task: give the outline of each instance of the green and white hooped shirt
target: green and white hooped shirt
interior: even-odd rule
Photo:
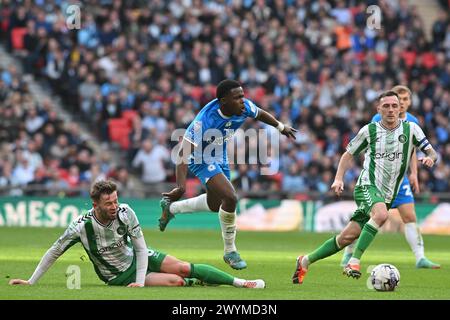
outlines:
[[[30,280],[34,284],[51,265],[55,260],[76,243],[80,242],[84,248],[93,264],[95,271],[100,279],[105,282],[110,281],[129,268],[135,258],[135,249],[132,243],[142,243],[145,248],[145,243],[142,231],[135,213],[132,208],[125,204],[120,204],[118,210],[117,218],[109,223],[108,225],[104,225],[97,220],[94,214],[94,209],[72,221],[61,237],[56,241],[43,257]]]
[[[422,152],[431,148],[431,146],[420,127],[415,123],[404,121],[399,121],[398,125],[392,129],[385,128],[381,121],[365,125],[350,142],[347,147],[347,152],[355,156],[365,151],[363,168],[358,178],[357,185],[373,185],[382,193],[386,203],[391,203],[395,198],[397,194],[402,180],[408,167],[412,152],[414,147],[419,148]]]

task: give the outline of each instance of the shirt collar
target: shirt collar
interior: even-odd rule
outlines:
[[[221,117],[225,119],[230,119],[231,117],[230,115],[229,117],[224,115],[220,109],[221,108],[217,109],[218,112]]]

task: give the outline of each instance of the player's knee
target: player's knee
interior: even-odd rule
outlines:
[[[415,223],[417,221],[416,218],[415,214],[411,213],[413,214],[410,214],[402,215],[402,220],[405,224],[408,223]]]
[[[190,263],[185,262],[181,262],[178,269],[179,271],[179,275],[183,277],[189,277],[191,272],[191,267]]]
[[[385,223],[388,218],[388,211],[386,210],[380,210],[375,213],[372,218],[379,226],[381,226]]]
[[[238,201],[238,197],[236,193],[237,192],[228,192],[230,193],[226,193],[223,197],[223,202],[229,205],[236,205]]]

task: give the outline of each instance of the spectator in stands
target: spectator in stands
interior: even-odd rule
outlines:
[[[112,177],[116,183],[120,192],[121,197],[127,198],[128,197],[136,196],[136,193],[137,192],[133,191],[136,187],[135,183],[130,179],[128,171],[126,167],[121,166],[116,169],[115,173]]]
[[[25,127],[27,131],[29,134],[33,134],[39,130],[43,125],[45,121],[42,117],[38,115],[37,111],[35,106],[31,106],[26,113],[25,123]]]
[[[419,10],[406,2],[372,1],[382,9],[382,30],[369,30],[366,26],[366,3],[347,1],[279,1],[269,2],[257,0],[243,1],[227,8],[218,2],[159,2],[155,3],[118,1],[110,8],[101,1],[95,0],[87,4],[81,28],[76,34],[65,29],[64,4],[53,3],[53,13],[34,3],[16,3],[2,18],[10,21],[7,33],[8,48],[12,49],[12,29],[19,27],[27,28],[24,43],[27,54],[25,69],[38,77],[47,76],[54,91],[65,97],[79,93],[79,100],[75,110],[81,110],[91,127],[98,128],[101,140],[108,142],[107,122],[109,118],[121,117],[121,111],[132,109],[137,111],[146,131],[130,137],[131,146],[127,166],[132,167],[134,152],[144,138],[154,139],[158,130],[172,131],[178,128],[185,128],[214,90],[211,84],[218,78],[240,78],[251,99],[267,107],[281,119],[291,119],[294,127],[304,126],[303,131],[312,133],[307,147],[316,147],[322,155],[342,152],[326,141],[325,128],[331,124],[339,129],[340,144],[351,135],[354,127],[361,127],[373,117],[372,101],[376,94],[398,82],[410,86],[414,92],[412,107],[419,118],[424,120],[424,129],[436,136],[437,149],[449,144],[450,129],[438,115],[439,124],[433,117],[436,112],[449,119],[450,51],[450,28],[447,2],[433,22],[432,38],[427,39],[422,16]],[[18,70],[12,66],[0,71],[0,101],[4,106],[7,121],[0,124],[0,135],[12,143],[23,125],[23,113],[31,101]],[[36,113],[46,121],[41,128],[27,136],[44,133],[43,159],[57,136],[65,131],[51,119],[51,109],[44,112],[38,104]],[[285,152],[301,155],[308,162],[308,155],[301,144],[291,144]],[[286,173],[296,157],[285,157],[280,166],[280,171]],[[436,177],[427,174],[425,184],[434,188]],[[174,147],[167,138],[163,147]],[[249,165],[245,174],[250,178],[252,170]],[[302,172],[306,180],[310,178],[307,172]],[[320,185],[326,183],[322,174]]]
[[[154,190],[164,190],[164,185],[161,189],[161,185],[158,183],[165,181],[166,175],[165,163],[170,160],[170,156],[169,152],[166,147],[158,144],[155,145],[150,139],[146,139],[142,142],[141,149],[137,153],[132,163],[133,167],[136,168],[142,167],[142,171],[141,180],[150,187]]]
[[[14,182],[13,173],[13,168],[11,162],[7,161],[1,161],[1,167],[0,165],[1,170],[0,181],[0,188],[5,191],[7,191],[7,188],[12,187]]]
[[[61,159],[62,159],[68,155],[70,146],[68,142],[67,136],[64,134],[60,134],[57,138],[56,142],[50,149],[50,155],[56,158]]]
[[[288,173],[284,175],[282,185],[282,191],[286,192],[290,192],[301,193],[307,192],[308,189],[307,184],[304,177],[298,174],[299,170],[297,163],[293,163],[289,166],[289,170]]]
[[[34,172],[36,168],[32,167],[27,157],[26,158],[21,150],[18,150],[15,155],[16,157],[16,164],[13,169],[12,176],[12,185],[25,186],[34,179]]]

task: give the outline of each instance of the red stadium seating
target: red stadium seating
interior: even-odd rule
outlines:
[[[190,96],[197,101],[200,101],[200,99],[203,93],[203,88],[201,87],[193,87],[190,93]]]
[[[402,59],[403,59],[405,63],[408,68],[411,68],[415,62],[417,54],[416,52],[412,51],[404,51],[402,54]]]
[[[137,111],[133,110],[126,110],[122,112],[122,118],[127,120],[130,127],[131,129],[133,122],[134,118],[138,116],[138,115]]]
[[[8,31],[9,21],[7,20],[3,20],[5,21],[0,21],[0,30],[1,30],[6,33],[7,29]]]
[[[108,125],[108,131],[110,140],[119,144],[123,150],[128,149],[129,145],[129,134],[131,131],[131,127],[129,124],[129,120],[124,118],[114,118],[109,120]]]
[[[11,41],[13,49],[17,50],[21,50],[24,49],[24,36],[26,35],[27,31],[27,29],[22,27],[18,27],[11,30]]]
[[[422,54],[422,63],[424,67],[428,69],[432,69],[437,63],[437,60],[435,54],[432,52],[426,52]]]

